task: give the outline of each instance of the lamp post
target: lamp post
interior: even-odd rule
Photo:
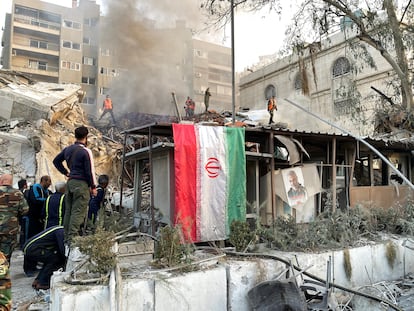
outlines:
[[[231,0],[231,40],[232,60],[232,123],[235,124],[235,53],[234,26],[234,0]]]

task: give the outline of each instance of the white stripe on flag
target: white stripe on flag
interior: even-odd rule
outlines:
[[[227,196],[226,189],[227,178],[226,175],[227,171],[226,162],[226,145],[225,134],[222,127],[210,126],[196,126],[196,136],[198,137],[199,157],[197,172],[200,182],[200,187],[196,187],[201,190],[198,194],[197,205],[198,236],[200,241],[222,240],[226,238],[226,200]]]

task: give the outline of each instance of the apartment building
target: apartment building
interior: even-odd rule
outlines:
[[[15,70],[29,75],[39,81],[58,83],[70,83],[81,84],[85,94],[83,101],[85,111],[90,114],[95,114],[100,106],[105,94],[109,91],[111,80],[115,78],[118,72],[114,63],[113,51],[106,48],[100,41],[99,31],[101,22],[100,7],[95,1],[87,0],[73,1],[72,7],[65,7],[36,0],[13,0],[11,14],[6,14],[2,44],[3,48],[1,58],[1,63],[4,69]]]
[[[74,0],[72,7],[64,7],[38,0],[13,0],[12,14],[7,14],[2,41],[3,47],[1,62],[4,69],[11,69],[28,74],[39,81],[81,84],[86,95],[83,100],[83,106],[87,114],[97,115],[106,94],[110,94],[116,104],[122,102],[122,107],[115,109],[115,113],[122,113],[135,109],[140,112],[153,113],[157,111],[173,115],[175,111],[167,111],[163,108],[157,110],[152,107],[143,107],[144,100],[134,94],[139,87],[144,88],[138,93],[143,94],[152,88],[136,82],[138,76],[145,77],[153,68],[146,67],[144,63],[134,59],[134,63],[124,62],[135,52],[136,46],[115,49],[106,42],[101,34],[106,17],[100,15],[100,7],[95,0]],[[194,39],[191,29],[187,27],[184,21],[177,21],[175,27],[164,29],[154,29],[154,21],[148,21],[146,30],[156,40],[165,42],[160,51],[147,51],[147,56],[153,58],[152,63],[156,64],[157,70],[163,77],[158,79],[168,88],[175,90],[179,101],[190,95],[196,102],[196,114],[204,111],[204,93],[208,87],[211,94],[209,109],[220,112],[225,110],[232,111],[232,102],[231,49],[212,43]],[[155,99],[162,108],[171,100],[170,92],[165,92],[166,96]],[[139,36],[128,41],[140,47]],[[129,55],[116,55],[116,53],[129,53]],[[133,97],[136,102],[129,103]],[[125,95],[133,92],[131,96]]]

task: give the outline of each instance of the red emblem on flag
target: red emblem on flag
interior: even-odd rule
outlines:
[[[221,167],[218,159],[213,157],[209,158],[205,166],[205,170],[206,170],[208,175],[210,178],[214,178],[218,177]]]

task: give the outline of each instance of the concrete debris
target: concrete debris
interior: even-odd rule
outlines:
[[[0,173],[13,173],[15,184],[21,178],[26,178],[30,183],[39,182],[41,175],[50,175],[52,179],[52,190],[54,190],[53,183],[65,179],[53,166],[52,160],[60,150],[74,142],[74,129],[79,126],[84,125],[89,128],[88,147],[92,150],[97,174],[107,174],[111,176],[119,176],[122,151],[122,144],[104,138],[99,130],[90,125],[85,113],[79,103],[84,95],[79,85],[71,84],[59,84],[34,81],[26,76],[13,71],[0,70],[0,99],[2,103],[0,110],[0,156],[4,162],[0,164]]]

